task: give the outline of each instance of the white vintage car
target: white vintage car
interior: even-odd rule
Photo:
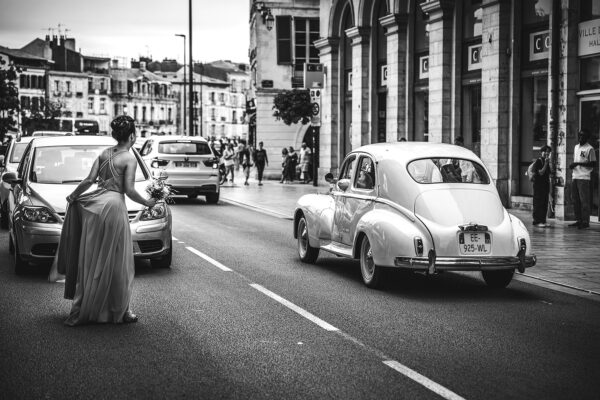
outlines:
[[[377,287],[382,281],[382,268],[400,268],[432,274],[443,271],[481,271],[485,282],[491,287],[504,288],[512,281],[515,269],[522,272],[536,263],[527,229],[520,220],[506,211],[487,170],[479,158],[469,150],[455,145],[411,142],[369,144],[352,151],[343,162],[338,180],[328,173],[325,178],[333,185],[329,194],[307,194],[298,199],[294,215],[294,231],[300,260],[314,264],[321,249],[343,257],[359,259],[363,282],[370,287]]]

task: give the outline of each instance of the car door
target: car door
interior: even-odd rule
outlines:
[[[350,187],[346,190],[344,198],[343,211],[339,220],[339,228],[341,235],[341,242],[345,245],[353,245],[355,235],[356,227],[362,216],[374,207],[374,201],[377,196],[376,184],[375,163],[369,155],[363,154],[358,157],[357,167]]]
[[[348,225],[344,221],[349,217],[345,215],[346,209],[345,210],[346,193],[349,189],[354,175],[356,163],[356,154],[351,154],[344,160],[339,177],[333,188],[331,193],[334,198],[335,209],[334,214],[332,232],[332,240],[336,242],[342,242],[342,238],[344,234],[341,229]]]
[[[26,186],[27,177],[26,177],[31,156],[32,150],[31,144],[29,144],[24,152],[17,169],[17,177],[22,181],[12,186],[8,201],[9,228],[9,232],[13,230],[13,213],[16,208],[21,202],[24,195],[26,194],[24,189]]]

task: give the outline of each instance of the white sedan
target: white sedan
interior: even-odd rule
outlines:
[[[346,258],[359,259],[362,278],[367,287],[376,287],[381,284],[382,268],[394,268],[424,272],[428,274],[444,271],[481,271],[485,282],[491,287],[505,287],[511,282],[515,270],[521,271],[536,264],[536,257],[532,254],[529,234],[523,223],[516,217],[508,213],[502,204],[494,184],[481,160],[470,150],[455,145],[411,142],[407,143],[383,143],[364,146],[353,151],[343,160],[337,180],[329,173],[325,178],[333,185],[329,194],[307,194],[298,199],[294,215],[294,232],[300,260],[314,264],[321,249]]]

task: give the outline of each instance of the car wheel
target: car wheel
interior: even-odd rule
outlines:
[[[14,269],[16,274],[19,275],[23,273],[25,268],[27,267],[27,262],[21,257],[18,246],[15,242],[14,245]]]
[[[309,242],[308,232],[308,228],[305,216],[303,216],[299,219],[297,230],[298,250],[299,256],[302,262],[309,263],[315,263],[318,257],[319,253],[319,248],[312,247]]]
[[[188,199],[195,199],[199,196],[196,194],[189,194],[187,195]]]
[[[508,286],[512,279],[514,274],[514,269],[509,270],[504,270],[482,271],[483,279],[490,288],[504,288]]]
[[[206,197],[206,202],[210,204],[214,204],[218,203],[220,195],[220,192],[218,192],[216,193],[207,194]]]
[[[8,229],[8,212],[7,208],[8,208],[6,201],[0,205],[0,228],[4,229]]]
[[[373,259],[372,249],[368,237],[365,235],[362,240],[361,244],[360,255],[360,265],[361,273],[363,280],[364,284],[368,287],[372,288],[376,288],[380,286],[382,273],[382,268],[377,266]]]
[[[151,263],[152,267],[157,268],[170,268],[172,261],[172,242],[171,240],[170,247],[170,248],[167,254],[166,254],[160,258],[156,259],[151,259]]]

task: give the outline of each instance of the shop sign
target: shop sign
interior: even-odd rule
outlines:
[[[548,59],[550,51],[551,45],[551,38],[549,29],[544,31],[536,32],[530,34],[529,47],[530,51],[529,57],[529,61],[532,61]]]
[[[387,86],[388,76],[388,67],[387,65],[383,65],[382,67],[381,65],[381,82],[380,86]]]
[[[587,21],[579,23],[578,30],[578,56],[585,56],[600,53],[600,18],[595,20]]]
[[[305,88],[309,89],[315,87],[322,88],[324,79],[324,68],[323,64],[319,63],[304,63],[304,68],[303,72],[304,74],[304,78]]]
[[[421,56],[419,59],[419,79],[427,79],[428,77],[429,63],[429,57],[428,55],[426,56]]]
[[[261,87],[264,88],[273,88],[273,80],[262,80],[261,83]]]
[[[321,89],[314,88],[310,89],[311,107],[311,126],[321,126]]]
[[[468,71],[478,70],[481,69],[481,58],[482,44],[477,44],[468,47],[468,53],[469,57],[468,64]]]

